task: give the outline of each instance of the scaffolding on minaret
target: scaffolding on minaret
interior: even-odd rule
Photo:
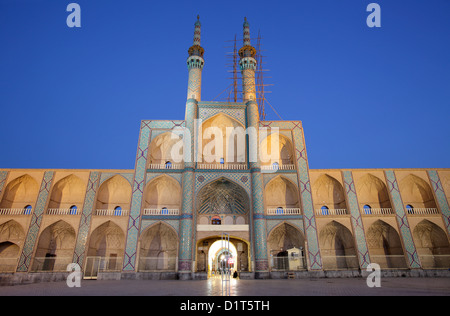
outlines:
[[[232,51],[226,52],[226,59],[227,57],[226,67],[228,68],[227,72],[231,74],[231,77],[227,78],[232,80],[232,83],[225,88],[222,92],[213,99],[214,100],[230,102],[242,102],[242,82],[241,84],[242,76],[239,67],[239,60],[237,41],[242,41],[242,39],[238,39],[236,35],[235,35],[233,40],[225,41],[228,43],[232,42],[232,46],[228,46],[224,47]],[[265,84],[263,79],[271,78],[264,75],[264,73],[270,70],[263,68],[264,63],[261,45],[261,39],[260,30],[258,33],[255,58],[257,62],[257,68],[255,72],[256,97],[259,111],[260,120],[264,121],[266,116],[265,105],[266,103],[270,105],[266,99],[265,94],[270,92],[265,87],[274,85],[272,84]]]

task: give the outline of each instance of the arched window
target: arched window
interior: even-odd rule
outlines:
[[[163,207],[161,211],[161,214],[164,215],[168,215],[169,213],[167,208],[165,207]]]
[[[322,206],[321,209],[322,215],[329,215],[329,208],[326,206]]]
[[[216,216],[217,217],[213,217],[211,221],[211,224],[214,225],[221,225],[221,221],[220,217]]]
[[[272,165],[272,169],[274,170],[278,170],[279,168],[279,163],[278,162],[274,162]]]
[[[114,216],[121,216],[122,210],[123,209],[119,206],[116,206],[114,209]]]
[[[412,205],[408,204],[407,206],[406,204],[406,209],[408,214],[414,214],[414,209]]]
[[[32,208],[32,206],[31,205],[27,205],[26,207],[25,205],[24,211],[24,215],[28,215],[31,214]]]
[[[77,207],[76,205],[72,205],[70,208],[69,214],[72,215],[77,215]]]
[[[224,158],[220,158],[220,164],[224,164]]]
[[[363,210],[364,208],[364,213],[367,215],[371,215],[372,213],[372,211],[370,205],[364,205]]]
[[[276,214],[283,214],[284,212],[283,208],[282,207],[278,207],[276,210]]]
[[[167,169],[171,169],[172,167],[172,163],[169,161],[168,160],[165,164],[165,168]]]

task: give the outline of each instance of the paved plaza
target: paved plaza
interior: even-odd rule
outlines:
[[[378,296],[382,295],[389,296],[414,296],[418,295],[437,296],[450,296],[450,278],[381,278],[381,287],[368,288],[365,278],[319,278],[317,279],[292,279],[246,280],[232,279],[230,283],[231,295],[236,296]],[[60,282],[40,283],[0,287],[0,296],[28,295],[35,296],[76,296],[80,295],[89,296],[103,295],[110,296],[132,296],[136,295],[153,296],[220,296],[222,292],[221,279],[209,279],[207,280],[184,281],[176,280],[121,280],[117,281],[95,280],[82,280],[79,288],[69,288],[64,281]]]

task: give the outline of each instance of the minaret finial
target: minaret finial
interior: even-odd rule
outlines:
[[[195,55],[200,56],[202,57],[204,52],[203,48],[201,46],[201,24],[199,20],[199,15],[197,15],[197,20],[194,25],[195,27],[193,42],[193,44],[189,50],[189,56]]]

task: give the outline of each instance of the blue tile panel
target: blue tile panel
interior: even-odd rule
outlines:
[[[428,170],[428,174],[434,193],[438,206],[442,214],[445,226],[446,226],[448,234],[450,234],[450,213],[448,201],[438,174],[436,170]]]
[[[351,171],[342,171],[343,177],[345,190],[347,197],[348,205],[351,216],[351,221],[353,228],[354,235],[356,242],[357,249],[359,262],[361,269],[366,269],[370,263],[370,259],[365,235],[363,224],[356,193],[355,186],[352,175]]]
[[[17,272],[27,272],[30,267],[31,259],[40,228],[40,227],[47,203],[48,196],[50,192],[53,179],[54,175],[54,171],[45,171],[43,179],[40,188],[34,212],[33,211],[28,231],[19,261],[18,263]]]
[[[96,193],[98,189],[100,177],[100,172],[91,172],[89,178],[82,211],[80,221],[76,244],[74,251],[73,260],[72,262],[78,264],[82,267],[84,263],[84,257],[86,245],[91,223],[92,213],[95,206],[95,201]]]
[[[142,121],[141,124],[139,140],[135,167],[135,171],[132,188],[132,194],[129,219],[123,265],[123,271],[135,271],[136,256],[140,227],[142,197],[145,186],[145,180],[148,150],[152,121]]]
[[[403,204],[399,189],[397,180],[393,170],[386,170],[384,171],[387,183],[388,190],[390,194],[393,205],[396,215],[398,226],[399,226],[403,243],[407,256],[407,261],[411,268],[420,268],[420,261],[413,240],[405,210]]]

